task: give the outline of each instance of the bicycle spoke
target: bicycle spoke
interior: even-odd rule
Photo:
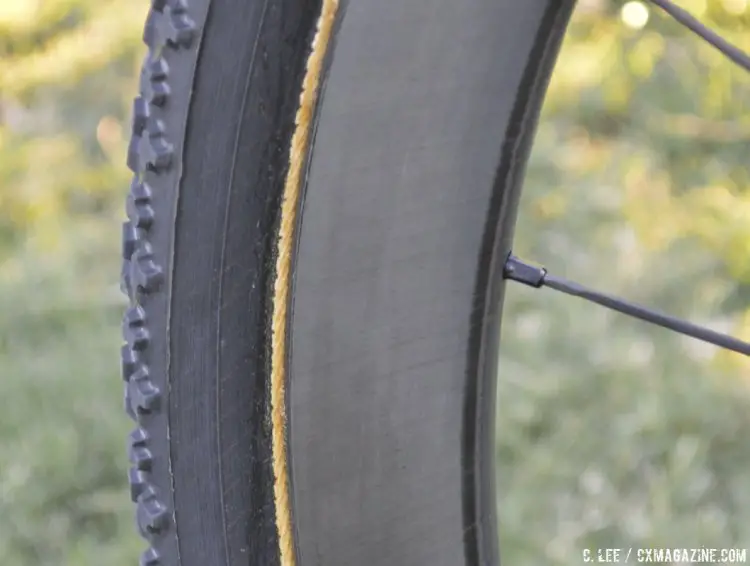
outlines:
[[[545,286],[572,296],[576,296],[616,311],[726,349],[750,356],[750,344],[735,338],[686,321],[585,287],[577,283],[550,275],[545,268],[534,266],[524,262],[511,254],[504,265],[503,277],[536,288]]]
[[[746,70],[750,71],[750,55],[724,39],[717,33],[706,26],[684,9],[676,5],[669,0],[649,0],[677,21],[695,33],[704,40],[716,48],[731,60]]]

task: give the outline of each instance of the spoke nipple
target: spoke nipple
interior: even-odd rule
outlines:
[[[543,267],[537,267],[526,263],[511,254],[510,254],[507,259],[503,269],[503,278],[519,282],[535,288],[539,288],[543,286],[545,281],[546,271]]]

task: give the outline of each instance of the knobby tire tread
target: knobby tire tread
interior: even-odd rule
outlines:
[[[189,105],[190,88],[175,88],[175,82],[183,84],[192,80],[199,47],[200,31],[205,21],[209,2],[198,0],[152,0],[142,38],[148,49],[141,71],[139,93],[134,101],[131,139],[127,159],[128,167],[134,174],[127,200],[127,220],[123,225],[121,287],[130,300],[123,319],[122,376],[125,382],[125,410],[138,426],[129,434],[128,455],[132,466],[128,473],[131,500],[136,504],[136,521],[139,532],[150,544],[140,559],[140,566],[160,566],[165,555],[177,557],[176,538],[166,536],[173,528],[174,503],[170,484],[164,393],[168,388],[166,367],[155,368],[151,348],[155,331],[166,329],[167,297],[166,287],[170,265],[168,238],[174,219],[169,216],[181,170],[180,154]]]

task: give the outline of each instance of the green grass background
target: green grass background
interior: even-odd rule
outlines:
[[[131,426],[123,410],[119,366],[119,322],[124,302],[117,289],[120,226],[128,177],[124,164],[132,97],[143,52],[139,39],[147,2],[138,0],[2,0],[0,16],[0,564],[11,566],[123,566],[136,563],[143,544],[137,539],[126,484],[125,438]],[[750,547],[750,400],[747,386],[750,368],[745,360],[549,292],[512,287],[507,298],[499,389],[497,465],[503,562],[521,566],[581,564],[584,547]],[[750,79],[653,9],[643,30],[627,26],[620,1],[581,0],[554,77],[528,175],[515,250],[559,273],[750,339],[750,174]],[[750,9],[743,0],[687,0],[680,3],[746,49],[750,48]]]

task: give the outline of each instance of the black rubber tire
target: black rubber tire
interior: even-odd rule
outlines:
[[[353,0],[339,4],[321,78],[299,209],[286,336],[286,452],[295,552],[285,555],[283,566],[488,566],[498,564],[493,444],[496,351],[503,287],[499,267],[509,251],[523,171],[547,83],[574,0],[417,0],[401,1]],[[151,542],[140,563],[149,566],[237,566],[282,564],[277,523],[270,392],[272,314],[280,296],[275,291],[280,205],[290,163],[290,147],[311,45],[324,0],[153,0],[144,36],[149,49],[135,106],[129,165],[134,172],[123,239],[123,286],[131,301],[124,319],[123,374],[126,384],[126,409],[139,425],[130,437],[131,487],[139,530]]]

